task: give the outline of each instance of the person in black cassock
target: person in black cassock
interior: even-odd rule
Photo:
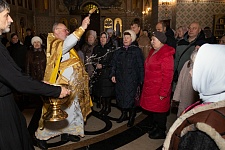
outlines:
[[[27,128],[25,118],[20,111],[17,106],[13,98],[12,89],[14,89],[20,92],[26,93],[30,93],[40,95],[49,96],[57,98],[57,97],[62,98],[70,94],[69,90],[63,87],[49,85],[39,81],[37,81],[28,76],[24,76],[21,72],[21,70],[16,64],[10,56],[8,51],[2,43],[0,43],[0,103],[0,150],[34,150]],[[10,10],[8,3],[3,0],[0,0],[0,34],[5,33],[10,31],[10,26],[13,21],[9,14]]]

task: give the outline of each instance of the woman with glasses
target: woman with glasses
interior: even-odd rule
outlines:
[[[93,62],[88,62],[90,61],[86,58],[89,58],[91,55],[92,57],[93,49],[97,44],[97,35],[96,31],[92,30],[88,30],[86,34],[86,38],[85,36],[86,41],[84,45],[82,46],[81,51],[83,52],[84,56],[84,62],[86,70],[90,78],[93,74],[94,69],[92,64],[91,63]],[[88,64],[89,63],[91,64]]]

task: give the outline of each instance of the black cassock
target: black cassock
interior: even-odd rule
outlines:
[[[60,96],[61,89],[60,87],[56,87],[49,85],[43,83],[35,80],[28,76],[24,76],[21,72],[21,69],[18,67],[10,56],[9,53],[2,43],[0,43],[0,150],[32,150],[34,149],[27,127],[25,118],[18,108],[13,98],[12,89],[16,90],[22,93],[30,93],[40,95],[56,97]]]

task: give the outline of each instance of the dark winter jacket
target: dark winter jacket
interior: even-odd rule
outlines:
[[[94,96],[101,97],[111,97],[115,95],[114,87],[114,83],[112,82],[110,77],[111,69],[111,62],[113,55],[113,53],[111,49],[111,45],[109,44],[103,45],[105,46],[99,45],[95,46],[93,50],[93,55],[96,55],[97,58],[100,58],[97,63],[100,64],[102,64],[102,69],[97,69],[96,71],[95,78],[94,76],[95,83],[93,83],[93,87],[92,91]]]
[[[7,47],[8,50],[11,56],[15,62],[22,70],[22,72],[25,72],[25,68],[26,58],[27,49],[26,46],[25,46],[19,43],[21,42],[19,40],[18,42],[14,44],[11,42],[10,41],[10,46]]]
[[[178,75],[179,75],[182,68],[185,62],[189,60],[191,55],[195,48],[196,43],[199,41],[205,41],[204,34],[203,32],[200,32],[196,39],[197,40],[195,40],[190,43],[188,42],[188,34],[185,35],[183,39],[179,41],[177,46],[176,51],[174,63],[174,71],[178,70]],[[191,45],[185,53],[181,56],[181,55],[189,45],[190,44],[192,44]]]
[[[132,45],[130,45],[127,49],[124,47],[120,48],[119,50],[115,51],[112,62],[112,74],[109,76],[113,77],[114,76],[116,80],[115,91],[116,89],[116,97],[117,103],[120,108],[133,108],[134,106],[134,98],[136,94],[138,85],[142,84],[143,83],[144,71],[144,60],[143,55],[141,50],[138,46]]]
[[[176,44],[177,42],[174,36],[174,32],[173,31],[171,28],[168,28],[165,34],[167,38],[166,44],[174,48],[175,49],[176,48]]]
[[[32,46],[31,41],[31,40],[33,37],[33,35],[28,35],[25,37],[24,44],[28,49]]]

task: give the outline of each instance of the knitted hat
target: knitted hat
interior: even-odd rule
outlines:
[[[90,35],[94,36],[95,40],[97,38],[97,34],[96,31],[92,30],[88,30],[86,34],[86,38],[87,37]]]
[[[166,35],[162,32],[156,31],[154,31],[152,35],[153,36],[155,36],[161,43],[165,44],[167,40],[167,39]]]
[[[130,30],[127,30],[123,32],[123,37],[124,35],[124,33],[128,32],[131,36],[132,40],[132,42],[136,40],[136,35],[134,31]]]
[[[34,42],[37,41],[39,41],[42,45],[42,39],[40,37],[36,36],[34,36],[31,40],[31,42],[32,46]]]

